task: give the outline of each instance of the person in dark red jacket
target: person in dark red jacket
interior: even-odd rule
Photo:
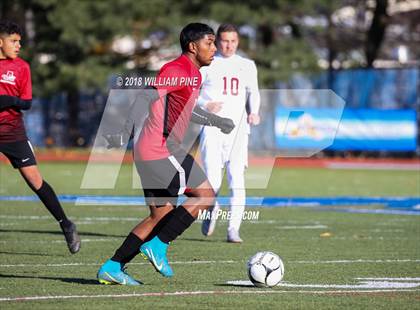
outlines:
[[[37,195],[48,210],[59,223],[65,237],[69,250],[72,254],[77,253],[80,249],[81,242],[74,223],[68,219],[54,191],[51,187],[42,177],[38,168],[32,146],[26,134],[22,111],[30,109],[32,102],[32,95],[31,74],[29,64],[18,57],[21,47],[20,41],[22,34],[21,28],[15,23],[8,21],[0,21],[0,152],[4,154],[9,160],[14,168],[18,170],[28,185]]]

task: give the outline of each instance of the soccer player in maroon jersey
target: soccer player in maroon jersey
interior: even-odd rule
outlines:
[[[149,109],[149,115],[134,147],[134,158],[142,183],[147,204],[150,208],[150,214],[133,229],[111,259],[107,260],[100,268],[97,276],[100,283],[109,284],[139,285],[140,283],[124,272],[124,266],[140,252],[148,258],[158,272],[167,277],[171,277],[173,273],[166,256],[168,245],[187,229],[197,217],[200,210],[205,210],[214,204],[215,194],[201,167],[195,162],[194,158],[181,148],[181,143],[184,137],[190,121],[209,126],[215,126],[225,133],[229,133],[234,127],[232,120],[209,113],[196,106],[201,80],[200,67],[210,65],[216,51],[214,31],[207,25],[198,23],[190,23],[180,33],[181,56],[163,66],[156,79],[156,95]],[[176,207],[178,197],[182,193],[188,197],[180,206]]]
[[[28,185],[37,195],[48,210],[59,223],[65,237],[70,252],[73,254],[79,251],[81,242],[77,232],[75,224],[67,218],[54,191],[48,183],[43,179],[37,166],[32,147],[27,137],[21,110],[27,110],[31,107],[32,99],[32,90],[30,68],[28,64],[18,56],[21,46],[20,40],[23,33],[18,25],[9,21],[0,21],[0,152],[4,154],[9,160],[14,168],[18,170]]]

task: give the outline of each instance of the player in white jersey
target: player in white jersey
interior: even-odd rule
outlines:
[[[235,124],[235,129],[229,134],[225,135],[211,127],[204,127],[200,139],[200,147],[202,159],[207,176],[212,186],[217,193],[220,188],[223,177],[223,168],[226,168],[228,184],[231,191],[230,204],[230,212],[227,238],[227,242],[242,243],[239,232],[246,201],[245,182],[244,172],[248,164],[248,139],[250,131],[250,125],[258,125],[260,121],[259,113],[260,97],[258,88],[257,69],[254,62],[236,54],[239,42],[239,34],[237,28],[230,24],[222,24],[217,31],[217,42],[218,52],[210,66],[201,68],[203,80],[198,104],[204,107],[209,111],[221,116],[231,118]],[[221,206],[217,203],[211,211],[211,217],[204,220],[202,226],[202,233],[209,237],[214,231],[218,212]]]

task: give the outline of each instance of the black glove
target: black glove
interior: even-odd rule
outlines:
[[[231,119],[227,118],[217,117],[219,118],[214,118],[213,122],[213,126],[214,126],[218,127],[221,131],[222,133],[227,134],[228,134],[234,129],[235,125],[233,121]]]
[[[130,141],[130,135],[124,131],[121,132],[116,134],[107,134],[103,135],[108,144],[107,147],[107,149],[116,148],[120,148]]]
[[[217,115],[204,110],[200,107],[196,105],[193,110],[191,118],[191,121],[198,124],[208,126],[214,126],[219,128],[224,134],[228,134],[233,130],[235,126],[232,120],[228,118],[223,118]]]

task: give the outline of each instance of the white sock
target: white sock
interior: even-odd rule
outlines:
[[[245,190],[243,189],[233,189],[232,191],[232,195],[230,199],[230,213],[231,211],[230,217],[231,215],[228,225],[228,231],[233,230],[239,231],[242,220],[243,212],[244,214],[246,196],[245,198]]]

